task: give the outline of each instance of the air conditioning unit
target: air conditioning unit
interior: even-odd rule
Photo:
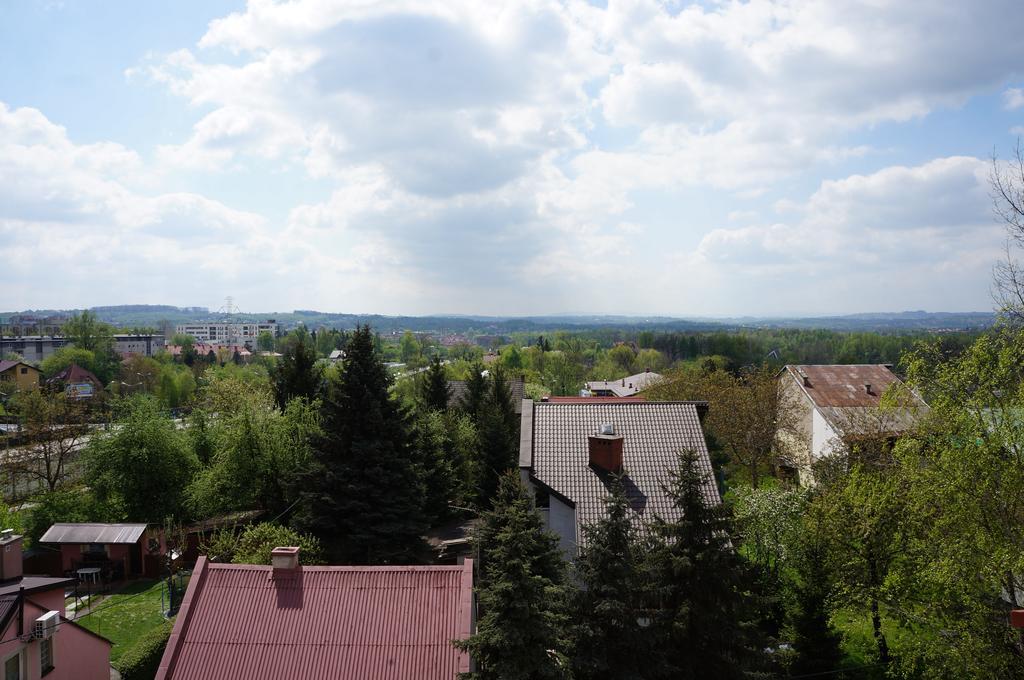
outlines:
[[[34,621],[33,632],[33,637],[37,639],[47,639],[52,637],[57,630],[60,619],[60,615],[58,611],[49,611],[39,617]]]

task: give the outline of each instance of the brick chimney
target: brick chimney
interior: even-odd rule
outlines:
[[[589,465],[604,471],[614,473],[620,473],[623,468],[623,452],[624,436],[615,434],[613,425],[602,425],[600,433],[588,436]]]
[[[5,529],[0,534],[0,581],[7,581],[21,578],[23,574],[22,557],[22,544],[23,536],[14,534],[13,529]]]
[[[296,546],[290,547],[275,547],[271,552],[273,572],[276,572],[288,570],[290,571],[298,569],[300,565],[299,558],[300,548]]]
[[[868,394],[872,394],[872,386],[869,382],[864,384],[865,392]]]

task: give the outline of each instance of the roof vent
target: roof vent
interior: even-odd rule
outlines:
[[[614,425],[610,423],[605,423],[600,425],[599,432],[602,435],[615,435],[615,430]]]
[[[271,551],[272,566],[274,571],[285,570],[293,570],[299,568],[299,554],[300,548],[296,546],[290,547],[276,547]]]
[[[872,394],[872,385],[869,383],[865,383],[864,386],[865,392],[868,394]]]

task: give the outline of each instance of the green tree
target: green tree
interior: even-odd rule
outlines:
[[[58,349],[41,363],[40,368],[45,379],[54,376],[73,364],[96,374],[97,364],[96,354],[92,351],[70,346]]]
[[[320,565],[325,564],[322,547],[319,540],[314,536],[297,532],[285,526],[269,522],[263,522],[245,527],[240,533],[233,529],[224,529],[216,532],[206,541],[200,544],[200,551],[212,561],[240,564],[271,565],[271,551],[277,547],[300,547],[299,562],[304,565]]]
[[[261,331],[258,336],[257,341],[257,350],[264,352],[273,352],[275,347],[275,339],[273,334],[268,331]]]
[[[277,365],[274,377],[275,398],[278,406],[282,411],[292,398],[301,397],[311,401],[316,398],[321,385],[322,371],[318,361],[316,350],[311,339],[304,329],[300,329],[285,349]]]
[[[113,377],[118,363],[118,358],[114,352],[113,333],[112,329],[109,325],[99,322],[94,312],[86,310],[74,315],[63,324],[62,331],[75,348],[92,352],[95,358],[94,366],[90,369],[100,380],[104,384],[108,383]]]
[[[439,357],[434,357],[431,361],[427,370],[423,373],[418,382],[419,402],[425,410],[447,411],[451,393],[445,369]]]
[[[112,506],[119,517],[136,522],[162,522],[168,517],[183,517],[184,491],[198,464],[185,436],[168,415],[161,411],[155,399],[144,394],[124,401],[114,429],[91,440],[85,451],[85,478],[98,499]]]
[[[749,588],[754,580],[732,546],[732,523],[727,506],[707,504],[705,494],[713,485],[694,452],[685,451],[680,454],[680,465],[668,490],[680,515],[672,522],[656,516],[652,529],[654,541],[648,556],[648,577],[654,589],[652,633],[657,641],[661,659],[652,661],[674,678],[739,678],[763,665],[763,643],[758,632],[759,605]]]
[[[454,506],[464,506],[467,501],[467,492],[470,487],[469,462],[475,446],[475,433],[471,421],[462,414],[432,410],[420,413],[415,422],[414,432],[416,449],[419,453],[424,488],[423,507],[424,513],[431,523],[443,522],[458,513]]]
[[[275,512],[283,511],[293,499],[294,487],[292,482],[309,461],[311,441],[318,431],[316,405],[311,405],[300,397],[290,401],[283,412],[277,410],[266,392],[251,389],[238,391],[238,401],[231,410],[220,413],[216,427],[211,433],[203,417],[191,421],[204,428],[193,440],[204,448],[211,443],[210,464],[196,475],[188,490],[189,503],[195,515],[203,517],[245,509],[263,509]],[[197,449],[197,455],[208,452]],[[203,438],[213,439],[208,444]]]
[[[790,610],[787,623],[792,642],[794,657],[789,667],[790,674],[797,676],[831,673],[840,667],[843,656],[841,645],[841,636],[831,627],[828,602],[831,594],[831,576],[827,568],[827,551],[826,546],[813,522],[804,522],[805,532],[789,562],[793,567],[795,579],[792,589],[794,603]]]
[[[476,420],[487,397],[488,385],[488,380],[484,375],[482,366],[479,364],[471,364],[470,373],[466,382],[466,390],[461,399],[460,408]]]
[[[611,479],[611,494],[605,499],[606,515],[593,525],[583,527],[586,541],[576,565],[580,588],[576,593],[573,665],[576,680],[620,680],[649,678],[646,660],[650,658],[650,634],[641,624],[644,611],[645,584],[642,575],[641,547],[629,517],[629,504],[619,475]]]
[[[323,431],[315,440],[312,460],[306,473],[300,477],[301,499],[292,522],[296,529],[313,532],[322,539],[329,554],[345,564],[405,563],[416,559],[424,548],[421,536],[426,527],[422,511],[423,486],[411,441],[407,417],[387,392],[392,381],[374,347],[374,339],[369,326],[362,326],[352,335],[340,373],[328,381],[323,401],[321,425]]]
[[[417,362],[421,355],[422,350],[421,345],[411,331],[405,331],[401,337],[400,342],[400,358],[403,363],[410,364]]]
[[[505,472],[516,468],[518,464],[519,422],[514,410],[508,385],[501,372],[494,372],[487,382],[487,391],[477,414],[476,423],[479,439],[479,453],[476,468],[477,477],[476,486],[479,507],[486,507],[494,496],[498,486],[498,481]]]
[[[529,492],[522,486],[516,473],[510,472],[502,477],[493,509],[483,514],[475,538],[480,557],[477,595],[481,614],[475,635],[455,645],[470,652],[477,664],[477,671],[469,676],[479,680],[533,680],[569,677],[566,632],[568,625],[564,559],[556,536],[546,531]]]

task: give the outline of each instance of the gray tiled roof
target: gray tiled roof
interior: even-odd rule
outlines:
[[[586,383],[586,389],[596,392],[610,391],[615,397],[632,396],[639,393],[663,379],[663,375],[650,371],[627,376],[618,380],[606,381],[590,381]]]
[[[576,505],[577,543],[582,544],[581,525],[594,522],[604,515],[604,500],[608,493],[608,477],[595,471],[589,466],[588,435],[597,434],[602,424],[613,424],[616,433],[624,436],[623,451],[626,489],[634,514],[633,518],[639,527],[657,515],[667,520],[678,518],[679,513],[663,488],[671,483],[670,473],[678,467],[678,453],[685,448],[696,451],[708,479],[704,494],[709,504],[720,503],[695,402],[576,403],[526,402],[523,411],[520,466],[529,468],[532,476]]]

